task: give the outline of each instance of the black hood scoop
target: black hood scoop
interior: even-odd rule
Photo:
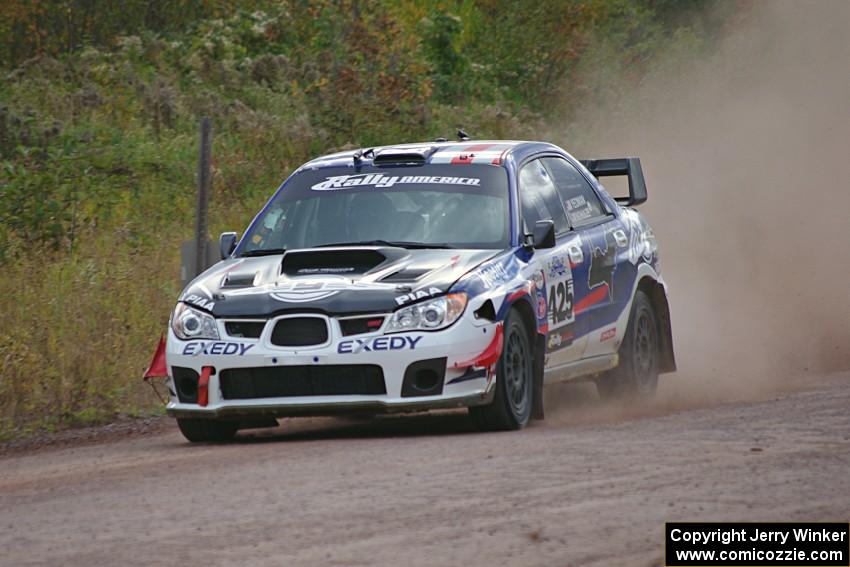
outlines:
[[[371,271],[382,264],[387,260],[387,256],[377,249],[346,249],[344,250],[316,250],[294,251],[285,254],[282,261],[282,273],[288,277],[324,275],[357,276]]]

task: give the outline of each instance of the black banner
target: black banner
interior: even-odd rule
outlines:
[[[708,522],[703,523],[667,523],[665,531],[665,565],[669,567],[688,567],[719,566],[738,567],[759,566],[850,567],[850,523],[778,523],[774,522],[754,523],[732,523]]]

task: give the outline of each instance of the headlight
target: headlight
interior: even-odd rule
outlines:
[[[219,339],[219,336],[215,320],[212,316],[195,309],[183,303],[178,303],[171,318],[171,327],[177,337],[184,340],[193,339]]]
[[[426,301],[400,309],[393,314],[387,328],[386,332],[396,332],[414,330],[435,330],[447,327],[456,321],[464,311],[467,301],[466,293],[453,293],[439,298]]]

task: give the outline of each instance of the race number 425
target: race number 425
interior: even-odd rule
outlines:
[[[561,323],[569,322],[573,320],[573,302],[574,298],[573,281],[568,280],[555,283],[549,287],[549,303],[548,308],[552,325],[557,325]]]

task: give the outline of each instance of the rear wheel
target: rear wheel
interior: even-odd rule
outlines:
[[[651,302],[644,292],[637,290],[633,303],[629,321],[623,342],[619,350],[619,366],[607,372],[596,381],[597,389],[602,399],[651,398],[656,394],[658,378],[659,350],[658,325]]]
[[[235,421],[227,421],[211,419],[195,418],[177,418],[178,427],[185,438],[191,442],[224,442],[232,439],[236,434],[239,424]]]
[[[532,409],[533,367],[533,354],[527,330],[518,311],[514,309],[509,314],[504,325],[504,341],[502,353],[498,362],[494,399],[488,406],[470,407],[470,414],[477,422],[480,428],[486,430],[519,430],[528,423]]]

